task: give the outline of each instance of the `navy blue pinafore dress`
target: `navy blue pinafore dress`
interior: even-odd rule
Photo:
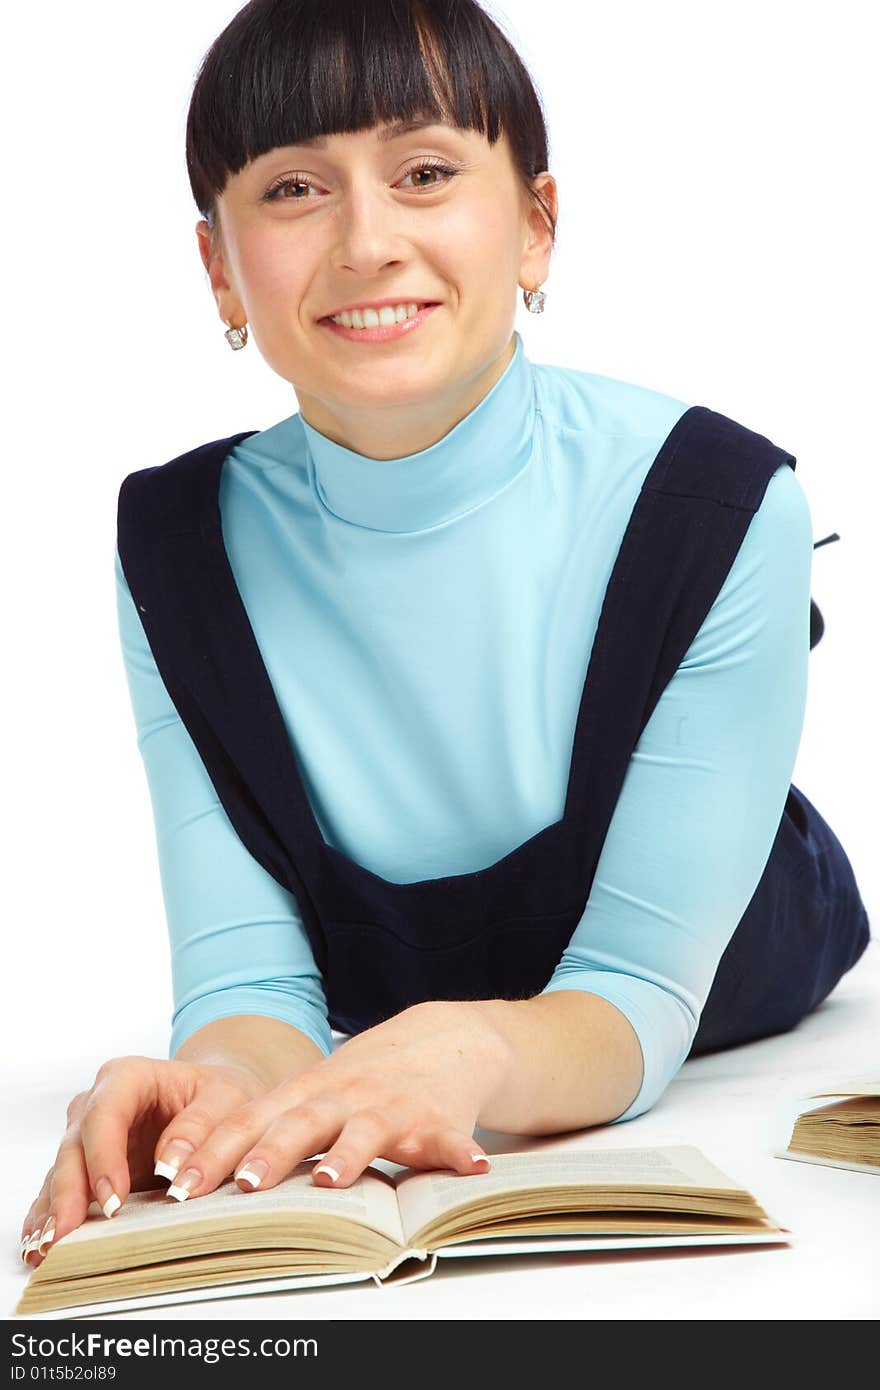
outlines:
[[[295,896],[323,982],[331,1027],[351,1035],[419,1001],[532,997],[548,983],[583,913],[629,760],[662,692],[681,662],[717,596],[776,467],[796,460],[761,435],[704,406],[692,406],[680,417],[660,447],[633,507],[605,593],[576,722],[564,815],[480,871],[400,884],[381,878],[325,841],[310,805],[297,759],[224,547],[218,498],[223,459],[252,430],[206,444],[169,462],[127,475],[119,491],[117,543],[121,564],[162,679],[242,843],[273,878]],[[792,784],[761,880],[720,961],[690,1055],[787,1031],[827,995],[868,945],[869,923],[849,860],[835,835],[805,795]]]

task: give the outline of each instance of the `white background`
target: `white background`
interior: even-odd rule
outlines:
[[[53,1],[5,20],[3,325],[5,407],[3,487],[5,906],[2,1063],[13,1134],[28,1124],[29,1096],[40,1111],[39,1167],[21,1177],[2,1217],[11,1245],[63,1131],[65,1103],[107,1057],[130,1052],[166,1057],[173,1001],[151,810],[117,638],[113,561],[117,488],[125,475],[232,432],[265,428],[297,409],[294,394],[256,351],[230,352],[198,253],[193,205],[184,164],[184,122],[200,58],[240,5],[219,0],[154,0],[148,9],[107,0]],[[826,636],[811,656],[807,719],[794,777],[846,845],[871,915],[878,911],[876,706],[878,433],[877,104],[870,4],[683,0],[574,6],[561,0],[486,5],[518,47],[543,97],[560,200],[559,236],[541,317],[517,307],[517,325],[530,358],[619,377],[728,414],[792,452],[812,510],[814,540],[836,530],[842,539],[813,553],[813,594],[826,617]]]

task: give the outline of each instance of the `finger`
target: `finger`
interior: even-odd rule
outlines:
[[[40,1191],[31,1206],[23,1224],[20,1237],[22,1258],[26,1259],[24,1247],[33,1236],[37,1235],[45,1224],[50,1214],[51,1187],[54,1171],[54,1163],[46,1172]],[[81,1113],[88,1093],[83,1091],[76,1094],[67,1106],[67,1128],[76,1123]]]
[[[491,1161],[471,1136],[449,1128],[426,1131],[422,1147],[423,1159],[419,1166],[427,1168],[447,1168],[464,1175],[470,1176],[491,1171]]]
[[[78,1127],[73,1124],[63,1138],[49,1179],[47,1217],[36,1245],[41,1262],[53,1244],[85,1221],[92,1195],[83,1150],[79,1140]]]
[[[79,1124],[80,1138],[92,1192],[106,1217],[111,1218],[129,1196],[131,1180],[127,1157],[129,1133],[137,1117],[155,1101],[155,1082],[153,1066],[148,1058],[127,1057],[104,1064],[98,1071],[95,1084],[85,1102]]]
[[[468,1176],[490,1171],[490,1159],[472,1137],[447,1127],[424,1128],[408,1135],[405,1147],[407,1164],[427,1169],[449,1169]],[[388,1151],[382,1148],[366,1156],[371,1144],[366,1132],[361,1143],[359,1132],[352,1163],[349,1131],[361,1116],[357,1115],[347,1124],[340,1139],[313,1170],[313,1181],[320,1175],[323,1184],[340,1187],[350,1185],[369,1162]],[[391,1148],[391,1153],[399,1153],[405,1146],[399,1145]]]
[[[30,1255],[36,1252],[39,1236],[50,1215],[49,1193],[53,1169],[49,1168],[39,1193],[32,1203],[22,1225],[20,1236],[20,1257],[25,1264],[30,1263]]]
[[[351,1116],[346,1122],[338,1139],[313,1170],[312,1177],[314,1185],[348,1188],[361,1174],[371,1161],[383,1153],[397,1128],[389,1115],[374,1109],[364,1109]]]
[[[246,1154],[252,1163],[249,1176],[241,1182],[241,1190],[253,1190],[256,1185],[263,1185],[263,1179],[271,1167],[274,1182],[280,1181],[304,1156],[322,1149],[328,1135],[337,1136],[342,1121],[338,1108],[327,1102],[308,1102],[277,1114],[278,1101],[268,1102],[266,1097],[260,1097],[234,1110],[215,1127],[202,1146],[193,1153],[184,1169],[167,1190],[167,1195],[182,1201],[210,1193],[234,1171],[237,1175],[248,1164],[240,1162]],[[281,1118],[287,1119],[284,1128],[287,1138],[279,1138],[281,1127],[263,1144],[263,1139]]]
[[[29,1238],[41,1223],[45,1221],[48,1211],[48,1200],[49,1186],[53,1170],[51,1166],[47,1171],[39,1192],[32,1203],[21,1226],[20,1239]]]
[[[244,1191],[270,1187],[278,1183],[308,1156],[324,1150],[337,1139],[344,1124],[347,1111],[341,1106],[328,1101],[314,1101],[290,1109],[273,1121],[254,1147],[241,1158],[233,1175]]]
[[[419,1129],[409,1131],[404,1139],[397,1143],[386,1157],[395,1162],[409,1166],[428,1168],[447,1166],[467,1176],[490,1171],[492,1161],[473,1137],[464,1133],[445,1127],[425,1125]],[[452,1147],[441,1139],[445,1136],[455,1136],[455,1143]]]
[[[246,1097],[242,1087],[234,1085],[225,1077],[220,1076],[215,1083],[207,1082],[201,1085],[197,1097],[181,1109],[158,1138],[154,1150],[155,1163],[154,1174],[169,1179],[173,1184],[183,1168],[225,1117],[241,1106]]]
[[[29,1239],[21,1242],[21,1259],[35,1269],[41,1263],[51,1245],[71,1230],[80,1225],[85,1218],[91,1197],[90,1186],[76,1121],[72,1119],[59,1147],[54,1165],[48,1172],[39,1196],[33,1205],[28,1217]],[[68,1109],[68,1114],[73,1116],[82,1112],[82,1106],[78,1096]]]

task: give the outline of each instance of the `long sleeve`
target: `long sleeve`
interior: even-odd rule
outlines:
[[[115,561],[120,642],[137,732],[152,803],[161,880],[170,942],[174,1001],[169,1057],[173,1056],[186,1037],[210,1021],[231,1015],[254,1014],[276,1017],[303,1031],[328,1055],[333,1047],[322,983],[294,896],[281,887],[250,854],[235,832],[159,674],[116,552]]]
[[[812,528],[806,495],[791,468],[784,464],[773,475],[724,585],[681,664],[661,696],[630,761],[584,914],[545,991],[578,988],[601,996],[620,1009],[637,1032],[645,1070],[640,1092],[614,1124],[633,1118],[654,1106],[687,1057],[720,959],[761,878],[784,807],[802,731],[807,691]]]

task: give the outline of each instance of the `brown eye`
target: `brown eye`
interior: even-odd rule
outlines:
[[[300,198],[281,191],[298,187],[308,189],[313,186],[305,175],[293,174],[284,177],[274,184],[263,196],[263,201],[308,201],[308,195]],[[442,185],[456,175],[458,171],[438,161],[423,161],[408,171],[402,178],[405,179],[417,174],[430,171],[443,176],[441,180],[435,180],[419,185],[413,185],[416,191],[429,190]]]
[[[457,171],[439,162],[428,161],[421,163],[409,171],[404,178],[423,172],[432,172],[446,176],[443,180],[430,182],[426,184],[414,185],[414,187],[428,189],[439,186],[442,182],[446,182],[457,173]]]
[[[275,195],[283,189],[300,187],[305,188],[311,187],[307,180],[298,175],[295,175],[286,177],[271,187],[264,196],[266,201],[278,201]],[[285,194],[285,200],[294,201],[305,201],[308,199],[290,197],[289,199]]]

